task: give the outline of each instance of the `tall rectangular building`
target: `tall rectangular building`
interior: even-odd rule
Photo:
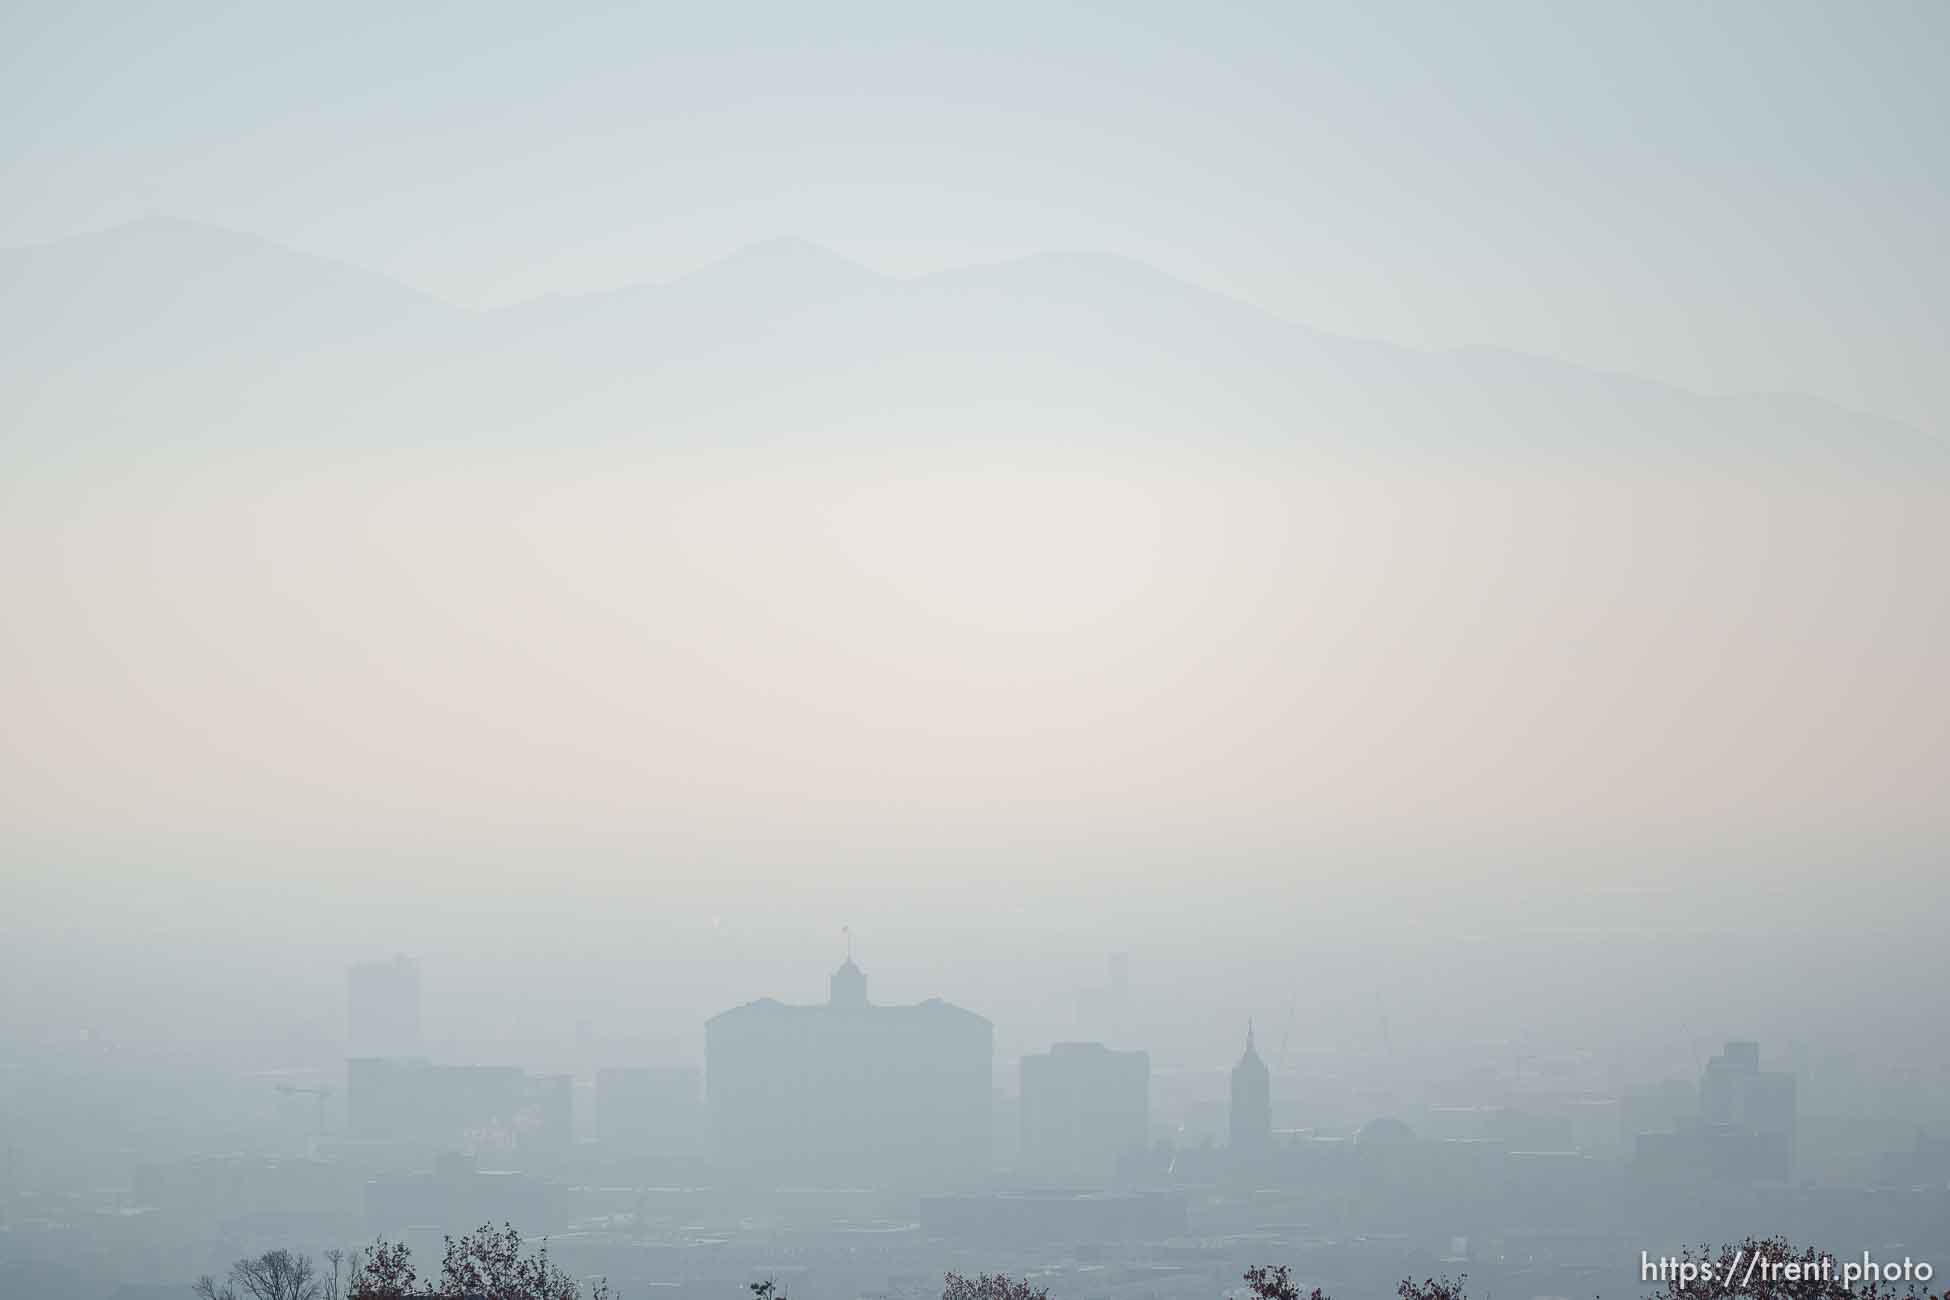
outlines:
[[[346,1055],[350,1058],[412,1058],[422,1054],[420,973],[417,961],[398,955],[391,960],[354,964],[347,969],[348,1034]]]
[[[1716,1174],[1783,1182],[1791,1177],[1797,1134],[1796,1077],[1790,1073],[1761,1070],[1758,1044],[1746,1041],[1727,1042],[1724,1051],[1708,1061],[1699,1083],[1699,1120],[1711,1145],[1722,1154],[1716,1158]]]
[[[1144,1051],[1114,1051],[1099,1043],[1058,1043],[1047,1053],[1022,1057],[1021,1067],[1019,1171],[1045,1181],[1103,1184],[1113,1179],[1123,1158],[1147,1147],[1149,1139],[1149,1056]]]

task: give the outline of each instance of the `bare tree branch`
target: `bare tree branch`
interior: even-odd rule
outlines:
[[[278,1248],[254,1259],[240,1259],[231,1270],[230,1279],[254,1300],[321,1300],[322,1284],[309,1257]]]

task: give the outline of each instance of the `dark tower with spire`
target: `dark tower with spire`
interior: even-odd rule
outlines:
[[[845,932],[847,941],[847,953],[845,961],[832,975],[829,982],[829,1005],[836,1008],[863,1008],[867,1006],[866,979],[863,971],[853,960],[850,929]]]
[[[1272,1142],[1270,1091],[1270,1072],[1256,1050],[1252,1026],[1250,1022],[1243,1055],[1231,1071],[1230,1144],[1235,1155],[1257,1154],[1270,1149]]]

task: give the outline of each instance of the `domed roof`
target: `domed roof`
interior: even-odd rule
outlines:
[[[1378,1117],[1364,1124],[1357,1133],[1355,1140],[1357,1146],[1385,1146],[1400,1145],[1414,1142],[1416,1138],[1414,1131],[1403,1121],[1390,1117]]]

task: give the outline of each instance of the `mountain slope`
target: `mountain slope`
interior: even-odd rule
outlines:
[[[1812,453],[1831,460],[1943,459],[1942,439],[1804,397],[1706,397],[1646,381],[1482,347],[1435,354],[1320,333],[1118,257],[1055,253],[902,281],[886,278],[798,240],[770,241],[677,281],[474,313],[452,308],[377,276],[192,223],[152,221],[0,256],[0,413],[15,451],[127,440],[349,440],[365,446],[473,439],[643,438],[675,445],[788,438],[1001,439],[1239,445],[1575,457],[1655,453],[1714,459]]]

